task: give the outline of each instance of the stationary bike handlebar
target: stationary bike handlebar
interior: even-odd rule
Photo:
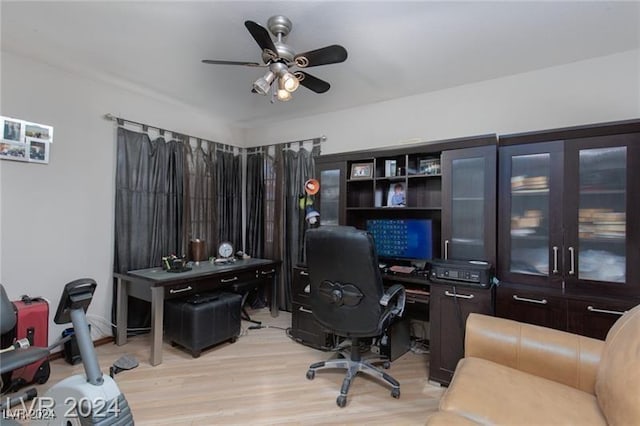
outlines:
[[[94,279],[86,278],[82,278],[69,283],[65,285],[54,319],[56,324],[64,324],[72,321],[77,343],[84,367],[88,383],[95,385],[101,385],[103,381],[102,373],[99,366],[98,360],[90,334],[89,327],[86,317],[86,310],[90,304],[97,285]]]

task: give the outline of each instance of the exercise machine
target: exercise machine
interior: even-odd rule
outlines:
[[[100,369],[86,316],[86,311],[91,301],[97,285],[93,279],[83,278],[69,283],[65,285],[54,319],[55,324],[64,324],[72,322],[79,351],[81,356],[85,374],[78,374],[62,380],[51,387],[44,395],[39,397],[31,404],[27,406],[32,425],[66,426],[71,425],[93,425],[126,426],[134,424],[132,415],[129,405],[112,377],[103,374]],[[24,395],[33,397],[33,389],[31,395]]]

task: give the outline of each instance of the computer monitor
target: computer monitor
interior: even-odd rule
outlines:
[[[377,253],[380,258],[388,259],[411,260],[424,261],[432,258],[432,221],[427,219],[373,219],[366,222],[367,230],[372,234],[375,244]]]

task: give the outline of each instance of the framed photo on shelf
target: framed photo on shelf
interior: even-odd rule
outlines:
[[[373,176],[373,163],[352,163],[351,168],[350,179],[371,179]]]
[[[434,158],[426,158],[419,160],[418,174],[423,175],[437,175],[441,173],[440,159]]]
[[[401,183],[397,182],[390,184],[388,193],[387,202],[387,207],[406,207],[406,191],[404,185]]]

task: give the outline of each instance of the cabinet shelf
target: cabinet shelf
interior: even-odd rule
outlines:
[[[546,189],[533,189],[521,190],[511,191],[512,196],[530,196],[541,195],[545,195],[549,193],[549,188],[544,188]]]
[[[425,174],[416,174],[414,175],[408,175],[407,177],[410,179],[418,179],[423,178],[421,179],[430,178],[439,178],[443,176],[440,174],[429,174],[431,175]]]
[[[580,237],[579,240],[582,243],[586,243],[609,244],[626,244],[626,237],[605,238],[607,237]]]
[[[580,190],[580,194],[583,195],[624,195],[626,194],[626,190],[622,189],[607,189],[599,190],[590,189],[586,190]]]
[[[484,197],[454,197],[453,196],[452,201],[476,201],[483,202],[485,201]]]
[[[384,181],[393,182],[404,181],[406,177],[407,176],[404,175],[400,176],[388,176],[378,177],[374,179],[377,181]]]
[[[351,211],[439,211],[443,208],[439,207],[347,207],[346,210]]]

